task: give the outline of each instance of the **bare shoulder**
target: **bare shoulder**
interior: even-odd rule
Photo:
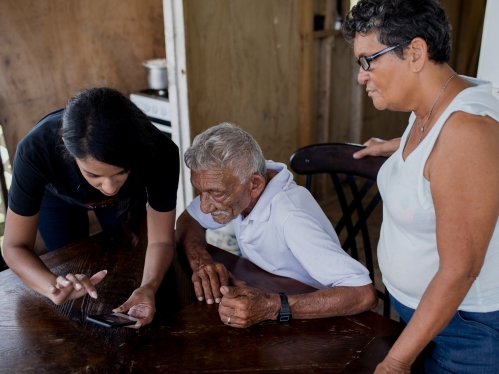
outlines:
[[[488,116],[475,115],[460,111],[454,113],[450,116],[442,129],[436,144],[435,145],[435,150],[441,150],[445,152],[461,152],[465,151],[468,155],[486,152],[493,152],[490,156],[499,155],[499,122]]]
[[[462,138],[466,136],[478,137],[485,136],[499,136],[499,122],[488,116],[477,115],[459,111],[452,113],[448,119],[441,132],[441,137],[455,137]]]
[[[425,168],[425,172],[431,178],[431,169],[435,166],[439,168],[444,162],[447,167],[455,167],[460,170],[471,169],[476,168],[477,164],[486,163],[496,168],[499,163],[499,122],[488,116],[475,115],[460,111],[452,114],[448,119],[441,131],[428,162],[428,168]],[[480,171],[481,167],[474,171]]]

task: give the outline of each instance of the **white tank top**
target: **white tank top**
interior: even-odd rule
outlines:
[[[378,247],[378,259],[384,282],[389,292],[401,303],[413,309],[417,307],[428,285],[438,270],[439,258],[437,251],[435,210],[430,189],[430,183],[423,175],[425,165],[443,126],[452,112],[461,111],[477,115],[488,116],[499,122],[499,102],[491,93],[492,87],[490,83],[471,78],[463,77],[478,85],[460,92],[440,117],[417,148],[404,161],[401,155],[415,117],[413,112],[409,119],[409,124],[402,137],[399,149],[384,163],[378,175],[378,185],[383,201],[383,219]],[[492,237],[481,272],[458,309],[473,312],[487,312],[499,310],[499,222]],[[495,189],[499,192],[499,186],[487,186]]]

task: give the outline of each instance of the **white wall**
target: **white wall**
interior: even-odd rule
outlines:
[[[478,69],[477,78],[493,82],[493,93],[499,100],[499,0],[488,0],[486,10],[479,63]]]

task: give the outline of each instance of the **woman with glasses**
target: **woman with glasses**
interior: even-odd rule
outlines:
[[[407,128],[401,139],[383,143],[372,140],[367,151],[357,154],[357,158],[370,154],[389,154],[395,151],[382,167],[377,178],[383,201],[383,221],[378,248],[378,257],[383,279],[396,310],[407,325],[383,362],[378,365],[375,373],[409,373],[411,365],[425,346],[433,340],[436,345],[424,363],[424,373],[498,373],[499,367],[499,151],[499,102],[492,96],[490,83],[457,75],[448,65],[451,48],[450,26],[443,10],[435,0],[360,0],[348,15],[343,27],[344,37],[351,44],[359,64],[358,82],[363,84],[377,109],[412,112]]]
[[[152,125],[144,113],[118,91],[110,88],[93,88],[79,93],[69,101],[66,107],[46,115],[18,145],[15,158],[12,184],[10,189],[3,247],[5,262],[29,287],[57,304],[89,294],[93,299],[98,297],[94,286],[105,277],[107,271],[103,270],[90,277],[80,274],[53,274],[34,252],[34,243],[38,228],[48,250],[51,251],[89,235],[88,210],[95,212],[103,230],[121,224],[130,237],[134,246],[138,244],[142,223],[146,218],[148,243],[142,284],[123,305],[114,311],[128,312],[139,319],[135,327],[150,323],[155,312],[155,294],[173,258],[173,237],[177,188],[179,175],[179,148],[166,136]]]

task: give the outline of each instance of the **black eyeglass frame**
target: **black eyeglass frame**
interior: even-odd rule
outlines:
[[[363,56],[356,60],[357,63],[363,70],[368,71],[370,68],[370,62],[384,54],[389,52],[403,45],[408,44],[412,41],[407,41],[398,44],[394,46],[388,47],[370,56]]]

